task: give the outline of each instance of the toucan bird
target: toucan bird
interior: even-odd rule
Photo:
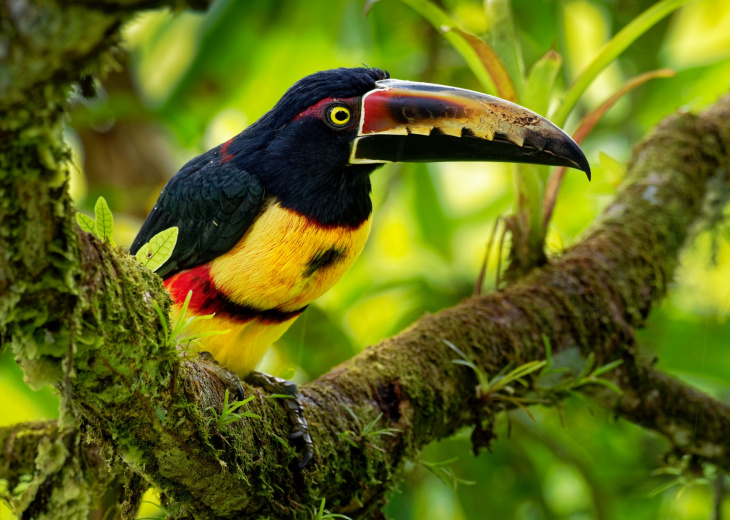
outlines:
[[[178,312],[189,291],[193,291],[188,311],[198,315],[216,314],[213,319],[196,321],[196,331],[231,329],[228,334],[203,338],[203,346],[219,364],[244,378],[252,372],[271,344],[281,337],[308,305],[334,285],[354,263],[366,243],[371,224],[370,173],[387,162],[473,161],[506,161],[568,166],[590,174],[589,164],[577,144],[565,133],[543,117],[517,105],[485,94],[446,86],[390,79],[388,72],[375,68],[337,68],[312,74],[295,83],[269,112],[232,139],[191,160],[167,183],[130,249],[133,255],[157,233],[173,226],[179,227],[179,239],[169,260],[158,271],[174,301],[173,312]]]

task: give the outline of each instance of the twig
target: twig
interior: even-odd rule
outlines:
[[[497,231],[499,223],[502,219],[501,214],[495,221],[494,225],[490,234],[485,253],[484,259],[481,266],[479,274],[474,287],[474,296],[479,296],[482,294],[483,284],[492,247]]]
[[[722,512],[722,508],[727,489],[725,486],[725,472],[721,470],[718,470],[715,480],[714,507],[713,520],[722,520],[723,515]]]

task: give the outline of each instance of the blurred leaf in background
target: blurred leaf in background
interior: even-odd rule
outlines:
[[[413,9],[414,1],[379,0],[364,17],[365,0],[246,0],[215,1],[207,13],[156,11],[137,16],[125,29],[125,46],[131,56],[97,86],[98,95],[90,100],[78,96],[67,131],[74,153],[71,190],[80,208],[91,215],[96,198],[103,195],[114,213],[116,243],[128,247],[164,183],[190,158],[232,137],[267,111],[294,81],[317,70],[364,64],[388,69],[395,78],[435,82],[484,91],[484,83],[440,30]],[[339,284],[309,308],[266,357],[262,368],[277,375],[296,368],[297,382],[312,379],[371,344],[398,331],[424,313],[450,306],[471,294],[495,219],[515,208],[514,169],[502,164],[389,165],[373,174],[374,219],[371,237],[360,259]],[[595,407],[591,414],[579,400],[565,402],[565,429],[554,410],[534,408],[535,423],[521,412],[513,412],[511,439],[504,418],[499,420],[493,452],[473,458],[467,432],[429,447],[420,457],[425,461],[457,460],[447,466],[458,479],[477,482],[452,489],[416,460],[409,465],[404,483],[391,496],[386,515],[396,520],[509,518],[530,519],[709,519],[713,505],[712,488],[702,485],[690,488],[677,499],[673,489],[649,496],[668,476],[652,476],[669,446],[662,440]],[[588,88],[564,126],[571,133],[583,117],[638,74],[666,67],[676,70],[675,77],[653,80],[627,94],[607,112],[582,145],[594,169],[590,184],[579,174],[567,173],[546,235],[550,255],[574,243],[611,200],[634,143],[662,118],[679,109],[699,110],[730,90],[730,2],[695,0],[660,21],[628,47]],[[730,400],[730,243],[727,229],[703,234],[684,254],[681,268],[664,305],[653,313],[639,340],[646,356],[658,356],[658,366],[721,399]],[[512,0],[511,13],[525,75],[551,51],[562,57],[547,112],[554,113],[564,92],[599,53],[608,40],[656,3],[651,0]],[[0,359],[0,421],[4,424],[56,416],[57,398],[51,389],[36,393],[28,390],[15,363],[5,353]],[[435,3],[451,20],[452,26],[488,41],[489,10],[478,0],[441,0]],[[488,263],[485,291],[494,288],[498,254],[493,250]],[[161,514],[150,505],[142,516]],[[517,93],[532,92],[517,81]],[[730,500],[722,506],[730,517]],[[0,507],[0,519],[11,517]]]

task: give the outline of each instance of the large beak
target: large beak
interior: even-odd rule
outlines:
[[[563,131],[545,118],[518,105],[495,97],[463,89],[431,84],[388,79],[376,82],[377,88],[363,96],[358,135],[353,141],[350,164],[397,162],[474,161],[500,161],[530,163],[571,167],[584,171],[590,181],[590,166],[580,147]]]

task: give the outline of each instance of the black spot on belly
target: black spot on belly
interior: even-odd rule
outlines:
[[[329,249],[317,251],[307,264],[306,269],[304,273],[304,277],[307,278],[313,275],[318,270],[332,265],[344,258],[345,252],[340,249],[334,247]]]

